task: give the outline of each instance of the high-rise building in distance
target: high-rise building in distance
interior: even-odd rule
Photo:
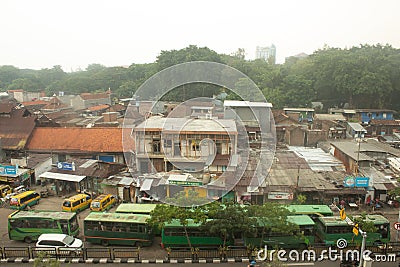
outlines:
[[[263,47],[257,46],[256,49],[256,59],[263,59],[274,64],[275,64],[276,58],[276,48],[274,44],[270,45],[272,46],[267,47]]]

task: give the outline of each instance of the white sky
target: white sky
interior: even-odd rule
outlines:
[[[258,1],[208,0],[195,1],[185,0],[41,0],[1,0],[0,5],[0,65],[11,65],[21,68],[41,69],[61,65],[66,72],[79,68],[85,69],[88,64],[97,63],[108,67],[115,66],[154,62],[161,50],[181,49],[191,44],[202,47],[206,46],[219,53],[229,54],[240,48],[245,48],[247,59],[254,59],[256,46],[268,46],[273,43],[277,49],[277,63],[283,63],[285,57],[303,52],[310,54],[326,45],[333,47],[347,48],[364,44],[389,44],[396,48],[400,48],[400,0],[394,0],[262,0]]]

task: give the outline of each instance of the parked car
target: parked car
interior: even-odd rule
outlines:
[[[80,239],[64,234],[43,234],[39,236],[36,245],[36,251],[46,251],[46,253],[54,253],[70,255],[81,255],[83,247],[83,243]]]

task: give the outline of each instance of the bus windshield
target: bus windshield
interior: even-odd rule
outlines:
[[[100,202],[95,201],[97,202],[92,202],[91,206],[94,208],[100,208]]]

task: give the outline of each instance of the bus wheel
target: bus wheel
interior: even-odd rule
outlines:
[[[24,242],[29,244],[32,243],[33,240],[32,239],[30,236],[26,236],[24,239]]]
[[[107,240],[101,240],[101,245],[104,246],[108,246],[109,244]]]

